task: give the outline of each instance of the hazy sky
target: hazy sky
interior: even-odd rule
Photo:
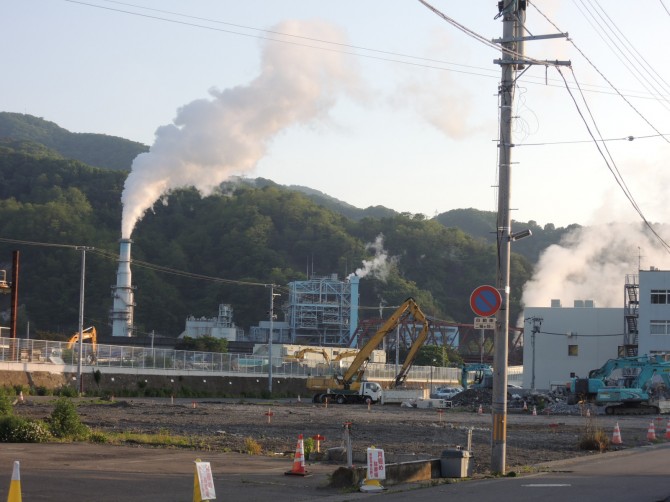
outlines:
[[[460,207],[496,211],[498,110],[497,91],[501,68],[493,63],[499,53],[453,27],[417,1],[211,0],[138,0],[132,1],[0,0],[1,65],[0,110],[37,115],[72,131],[110,134],[153,145],[160,126],[176,131],[197,103],[216,103],[225,116],[232,97],[246,100],[244,118],[266,131],[253,155],[241,156],[238,172],[250,177],[262,176],[283,184],[307,185],[359,207],[378,205],[429,216]],[[665,38],[670,29],[669,0],[650,0],[634,3],[622,0],[533,1],[527,10],[527,28],[533,36],[557,32],[532,5],[536,4],[627,98],[618,97],[571,43],[563,39],[527,42],[526,54],[540,60],[569,60],[586,98],[586,108],[569,67],[562,70],[585,118],[592,115],[604,139],[635,138],[605,143],[621,176],[650,222],[666,222],[670,148],[670,119],[670,73]],[[639,220],[594,144],[557,70],[534,65],[520,77],[515,103],[516,124],[512,192],[513,219],[560,224]],[[503,33],[495,1],[472,0],[467,2],[435,0],[432,5],[489,41]],[[269,71],[299,80],[274,97],[287,113],[297,108],[299,116],[279,118],[258,113],[250,120],[247,109],[272,106],[273,81],[267,77]],[[304,83],[299,81],[308,67],[321,86],[311,101],[301,101]],[[272,83],[259,101],[251,91],[258,82]],[[232,131],[233,114],[216,124]],[[208,156],[227,155],[226,146],[206,152]],[[623,56],[611,52],[617,46],[634,51]],[[330,64],[320,76],[320,60]],[[600,30],[607,25],[614,31],[606,35]],[[338,84],[327,85],[334,73]]]

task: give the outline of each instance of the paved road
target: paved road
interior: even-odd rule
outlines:
[[[383,501],[418,501],[451,500],[487,502],[513,501],[524,502],[604,501],[611,502],[670,502],[670,443],[661,445],[601,454],[545,464],[547,472],[515,478],[505,478],[463,482],[397,494],[386,494]]]
[[[194,461],[196,457],[211,463],[218,500],[296,502],[312,500],[329,501],[346,501],[382,496],[384,501],[421,501],[447,499],[490,501],[537,501],[593,500],[651,502],[670,500],[670,444],[649,447],[548,464],[549,472],[516,478],[476,480],[416,490],[414,485],[395,487],[380,495],[341,491],[326,487],[329,475],[338,467],[331,465],[307,465],[313,476],[303,478],[284,475],[292,466],[291,459],[260,457],[231,453],[211,453],[147,448],[117,447],[89,444],[1,444],[0,449],[0,500],[7,495],[14,460],[21,461],[21,485],[24,501],[71,502],[89,500],[99,502],[125,501],[160,502],[188,502],[192,500]]]

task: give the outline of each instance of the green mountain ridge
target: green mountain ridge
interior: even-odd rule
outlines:
[[[476,286],[494,282],[496,247],[482,235],[491,215],[467,209],[444,213],[433,219],[380,208],[359,209],[307,187],[285,187],[261,178],[224,183],[220,192],[204,198],[193,189],[177,190],[155,205],[138,224],[133,235],[133,283],[137,286],[135,323],[138,337],[153,332],[176,337],[183,329],[186,316],[214,316],[220,302],[233,305],[235,322],[246,330],[266,317],[267,289],[249,284],[286,284],[291,281],[305,279],[308,267],[316,275],[338,274],[341,278],[374,257],[366,246],[380,236],[391,259],[387,279],[369,276],[361,280],[361,306],[397,305],[412,295],[429,316],[470,323],[469,295]],[[0,240],[0,269],[10,269],[12,250],[21,248],[20,333],[30,321],[31,331],[71,333],[77,328],[80,265],[80,252],[52,244],[92,246],[96,249],[87,254],[86,324],[95,324],[99,333],[109,332],[108,315],[111,306],[110,287],[115,281],[121,211],[120,197],[127,171],[93,167],[71,157],[54,138],[43,138],[33,130],[32,139],[0,138],[0,238],[50,244],[46,246],[19,245]],[[532,264],[521,255],[513,254],[511,307],[513,316],[520,311],[521,288],[532,272]],[[452,223],[483,220],[473,237]],[[71,150],[78,151],[90,138],[74,135]],[[379,315],[371,309],[361,311],[361,317]],[[537,232],[556,237],[548,226]],[[27,119],[35,128],[43,121]],[[57,135],[64,134],[55,127],[47,127]],[[0,303],[0,311],[6,310],[6,303]],[[383,216],[373,216],[378,209]]]

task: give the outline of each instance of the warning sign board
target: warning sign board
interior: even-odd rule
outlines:
[[[367,448],[367,479],[370,480],[374,479],[381,480],[386,479],[385,472],[385,463],[384,450],[375,448]]]

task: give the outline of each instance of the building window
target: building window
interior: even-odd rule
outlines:
[[[650,335],[670,335],[670,321],[666,320],[652,320],[650,323]]]
[[[571,356],[578,356],[578,345],[568,345],[568,355]]]
[[[667,290],[651,290],[651,304],[669,304],[668,298],[670,292]]]

